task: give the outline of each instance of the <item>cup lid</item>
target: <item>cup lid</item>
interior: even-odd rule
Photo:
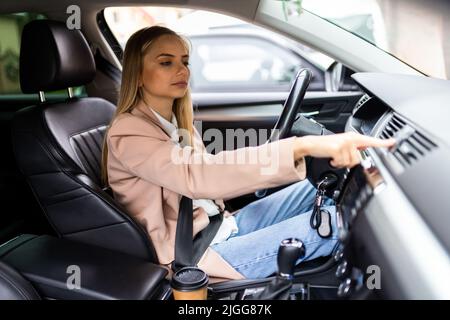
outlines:
[[[205,272],[200,269],[196,267],[184,267],[173,274],[172,278],[171,283],[172,288],[181,291],[190,291],[199,289],[203,287],[207,284],[209,280],[208,276]]]

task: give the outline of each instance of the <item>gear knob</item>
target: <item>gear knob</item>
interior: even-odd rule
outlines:
[[[292,278],[294,273],[296,262],[299,258],[303,258],[305,255],[305,247],[302,241],[298,239],[294,238],[289,238],[282,241],[281,242],[279,247],[277,259],[278,265],[279,275],[288,278]]]

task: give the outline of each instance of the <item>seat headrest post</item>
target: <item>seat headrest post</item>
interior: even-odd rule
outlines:
[[[69,99],[73,98],[74,96],[73,88],[72,87],[68,87],[67,90]]]
[[[42,103],[44,103],[46,100],[44,91],[39,91],[39,101]]]

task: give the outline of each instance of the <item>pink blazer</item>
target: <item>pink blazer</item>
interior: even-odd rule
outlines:
[[[261,189],[273,187],[304,179],[306,174],[304,160],[298,162],[294,165],[293,147],[294,137],[255,147],[242,148],[231,151],[223,151],[215,155],[207,153],[199,134],[195,130],[194,150],[190,147],[180,148],[172,142],[153,113],[141,102],[129,113],[121,114],[113,121],[107,134],[108,154],[108,178],[116,200],[122,204],[125,208],[147,231],[155,248],[160,263],[166,265],[173,262],[176,227],[180,200],[182,195],[195,199],[212,199],[224,210],[223,199],[229,199]],[[230,279],[243,279],[242,275],[213,250],[208,248],[197,265],[211,276]],[[231,164],[219,160],[226,156],[242,156],[246,159],[254,159],[263,154],[277,156],[277,171],[269,174],[263,170],[269,166],[267,162],[235,161]],[[205,211],[201,208],[194,212],[193,227],[193,236],[208,225],[209,219]],[[183,155],[188,161],[179,161],[174,157]]]

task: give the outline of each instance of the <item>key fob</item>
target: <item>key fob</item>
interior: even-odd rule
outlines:
[[[319,236],[323,238],[327,238],[331,236],[332,232],[331,215],[328,210],[324,209],[321,209],[320,212],[321,218],[321,222],[317,230]]]

